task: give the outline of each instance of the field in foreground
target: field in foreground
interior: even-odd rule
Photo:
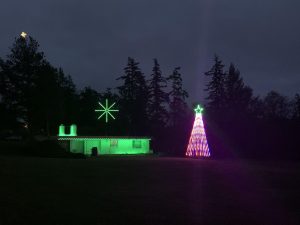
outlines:
[[[290,162],[268,162],[205,160],[178,158],[136,157],[103,157],[95,159],[57,159],[0,157],[0,224],[44,224],[68,225],[81,224],[123,224],[155,225],[178,224],[211,224],[264,225],[268,224],[279,225],[300,224],[300,163]]]

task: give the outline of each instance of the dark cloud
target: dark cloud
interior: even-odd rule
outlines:
[[[300,2],[296,0],[254,0],[250,1],[230,0],[225,1],[217,0],[147,0],[117,0],[95,1],[55,0],[48,1],[32,0],[23,1],[11,0],[1,4],[0,22],[2,31],[0,38],[0,54],[3,58],[13,40],[21,31],[25,31],[38,40],[47,57],[54,65],[63,67],[66,72],[72,75],[79,88],[88,85],[101,90],[116,86],[116,79],[121,73],[128,56],[134,57],[141,62],[141,66],[145,74],[151,74],[152,58],[157,57],[165,74],[169,74],[175,66],[181,66],[185,84],[191,96],[191,102],[204,97],[203,90],[205,79],[202,74],[211,66],[213,54],[218,53],[227,65],[233,61],[240,70],[246,82],[254,89],[256,94],[264,94],[273,88],[287,95],[292,95],[300,90],[299,56],[300,52],[300,31],[299,27],[300,15],[297,11],[300,7]]]

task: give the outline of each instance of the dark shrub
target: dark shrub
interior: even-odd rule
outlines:
[[[84,158],[86,157],[82,154],[75,154],[67,151],[60,146],[57,142],[58,141],[53,140],[37,141],[32,139],[30,140],[21,142],[9,141],[4,141],[0,143],[0,154],[5,155],[31,156],[43,157],[60,158]]]

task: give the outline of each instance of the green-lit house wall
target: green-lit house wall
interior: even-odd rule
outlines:
[[[96,136],[93,137],[89,136],[77,136],[77,126],[74,124],[70,126],[70,133],[66,135],[65,127],[62,123],[59,128],[58,140],[61,146],[67,150],[74,153],[81,153],[87,155],[93,155],[122,154],[148,154],[153,152],[150,149],[150,138],[142,137],[118,137],[104,136],[106,137]]]
[[[150,140],[149,138],[119,137],[83,137],[77,136],[75,137],[59,137],[58,139],[63,147],[74,153],[81,153],[87,155],[92,155],[92,151],[97,151],[97,155],[118,154],[147,154],[151,153],[150,148],[150,143],[149,145]]]

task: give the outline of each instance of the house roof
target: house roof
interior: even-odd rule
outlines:
[[[91,140],[108,139],[144,139],[151,140],[151,138],[149,137],[145,137],[129,136],[57,136],[58,140]]]

